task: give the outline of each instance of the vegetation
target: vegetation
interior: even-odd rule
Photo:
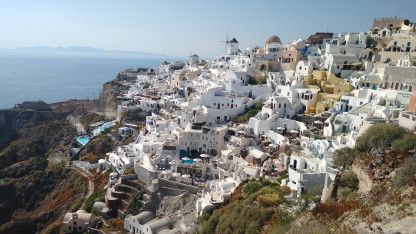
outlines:
[[[100,191],[98,192],[92,193],[85,201],[83,208],[83,210],[87,211],[87,212],[91,213],[92,211],[93,206],[96,200],[102,196],[102,191]]]
[[[375,149],[384,150],[388,148],[393,146],[394,149],[402,151],[406,151],[410,150],[415,149],[416,145],[416,136],[408,133],[406,129],[395,124],[380,123],[372,126],[361,136],[357,140],[356,146],[352,149],[347,147],[335,151],[334,156],[334,165],[338,167],[349,168],[353,163],[356,157],[363,153],[368,153],[371,149]]]
[[[100,115],[93,112],[89,112],[81,118],[81,124],[83,124],[84,128],[86,128],[90,125],[97,122],[101,121],[105,121],[109,120],[104,116],[106,115]]]
[[[405,134],[402,138],[398,139],[396,139],[393,143],[393,148],[400,151],[405,151],[414,150],[416,147],[416,136],[412,134]]]
[[[392,143],[396,140],[401,138],[406,132],[404,128],[399,126],[395,124],[380,123],[372,126],[361,136],[357,140],[355,148],[359,152],[363,152],[367,153],[373,148],[385,149],[392,146]]]
[[[399,170],[396,178],[394,182],[395,187],[400,188],[406,185],[410,185],[414,183],[416,180],[415,181],[416,165],[416,156],[413,156],[405,160],[404,164],[400,170]]]
[[[348,171],[350,172],[343,173],[340,178],[340,186],[344,187],[349,188],[352,190],[356,190],[358,189],[359,181],[357,177],[356,173],[352,172],[354,171]]]
[[[85,182],[81,176],[76,172],[71,170],[70,175],[66,181],[65,186],[65,188],[76,188],[78,192],[84,188]]]
[[[344,148],[337,150],[334,153],[334,160],[333,162],[336,167],[349,168],[353,163],[355,159],[358,155],[358,153],[357,151],[353,149],[348,147],[344,147]]]
[[[277,183],[273,183],[266,179],[261,178],[259,181],[253,180],[246,180],[237,187],[231,198],[231,202],[212,212],[208,212],[199,217],[198,220],[201,224],[200,233],[261,233],[265,226],[270,229],[265,231],[273,233],[273,230],[281,230],[286,231],[289,229],[290,223],[294,220],[294,216],[290,215],[286,210],[279,207],[287,201],[283,198],[291,191],[286,187],[282,187]]]
[[[263,106],[263,102],[260,102],[255,105],[249,108],[246,108],[246,112],[243,114],[239,116],[233,116],[231,117],[231,121],[240,123],[244,123],[248,122],[250,118],[255,116],[261,110]]]
[[[60,232],[61,226],[60,222],[55,222],[53,223],[52,223],[44,229],[43,233],[48,234],[59,234]]]
[[[255,78],[255,77],[249,75],[248,78],[248,79],[247,83],[251,85],[256,85],[257,83],[256,79]]]
[[[75,201],[69,210],[69,212],[74,212],[78,211],[81,207],[85,199],[86,198],[79,198],[79,199]]]

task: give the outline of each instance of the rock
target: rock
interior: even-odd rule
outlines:
[[[390,221],[390,219],[383,219],[382,222],[383,225],[389,223]]]
[[[401,232],[394,230],[389,230],[384,233],[388,234],[401,234]]]
[[[361,198],[359,202],[359,207],[365,206],[364,205],[369,203],[370,201],[370,199],[366,198]]]
[[[365,222],[362,222],[358,224],[355,228],[355,229],[358,233],[362,233],[366,232],[371,231],[370,225],[369,224]]]

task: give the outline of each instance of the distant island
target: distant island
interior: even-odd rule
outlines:
[[[172,57],[165,54],[152,53],[140,51],[132,51],[110,50],[101,49],[90,47],[73,46],[69,47],[56,47],[38,46],[36,47],[23,47],[11,49],[0,49],[0,54],[18,54],[35,55],[39,54],[46,55],[62,55],[85,56],[110,57],[136,58],[170,58]]]

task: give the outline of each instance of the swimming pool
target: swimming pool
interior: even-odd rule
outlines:
[[[194,160],[192,159],[188,159],[190,160],[181,160],[181,163],[190,164],[192,165],[194,162]]]
[[[85,146],[88,142],[90,140],[88,138],[84,137],[80,137],[76,138],[78,142]]]
[[[100,132],[104,131],[105,129],[111,127],[112,126],[112,122],[106,122],[108,123],[104,123],[99,129],[100,129]]]

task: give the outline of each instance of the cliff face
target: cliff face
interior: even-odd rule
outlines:
[[[11,142],[19,138],[24,131],[32,126],[38,125],[38,124],[46,122],[57,119],[62,119],[68,114],[64,112],[46,111],[38,111],[19,109],[9,109],[7,110],[0,110],[0,151],[7,147]]]
[[[58,147],[61,147],[66,144],[69,144],[75,135],[76,131],[65,118],[67,114],[62,112],[46,111],[9,110],[11,111],[1,111],[2,120],[0,124],[0,132],[2,132],[0,139],[1,145],[0,150],[3,149],[0,153],[0,170],[1,170],[15,163],[29,159],[31,157],[49,154]]]
[[[66,119],[68,112],[54,111],[40,111],[20,109],[0,110],[0,192],[0,233],[33,233],[43,229],[52,222],[60,218],[69,208],[71,203],[81,195],[86,188],[82,185],[82,178],[73,170],[64,168],[63,164],[48,165],[48,156],[58,151],[64,150],[71,142],[76,133],[75,129]],[[71,183],[78,180],[78,184]]]
[[[121,104],[121,100],[118,100],[117,97],[122,92],[127,90],[127,87],[122,84],[121,82],[116,79],[115,80],[108,82],[103,85],[103,92],[100,94],[98,102],[98,106],[100,110],[108,112],[115,112],[117,109],[117,105]]]

